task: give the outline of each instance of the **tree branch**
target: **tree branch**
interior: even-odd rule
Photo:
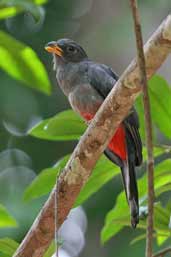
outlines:
[[[154,165],[153,150],[152,129],[152,121],[151,116],[150,103],[148,91],[147,79],[146,70],[146,66],[143,48],[143,41],[141,29],[140,18],[138,10],[137,1],[138,0],[130,0],[130,1],[132,12],[134,22],[134,26],[136,38],[137,51],[138,57],[138,61],[140,77],[142,87],[143,91],[143,100],[145,116],[146,141],[147,151],[147,161],[148,183],[148,210],[147,227],[146,248],[146,257],[151,257],[152,255],[153,229],[153,214],[154,192]]]
[[[154,254],[152,257],[162,257],[169,252],[171,252],[171,247],[167,247],[169,248],[166,248]]]
[[[78,144],[59,179],[59,192],[57,201],[58,203],[58,227],[64,222],[78,195],[81,189],[88,179],[91,174],[91,171],[112,137],[118,126],[127,114],[132,106],[137,96],[140,94],[142,89],[139,76],[139,72],[136,61],[134,60],[120,78],[111,92],[105,100],[88,128]],[[16,252],[12,257],[42,257],[54,236],[54,207],[55,187],[51,193],[48,199],[32,226],[30,230]],[[166,19],[152,36],[145,46],[146,70],[148,78],[150,78],[162,64],[171,50],[171,15]]]

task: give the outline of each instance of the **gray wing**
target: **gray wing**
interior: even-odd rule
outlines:
[[[113,69],[108,66],[104,64],[99,64],[100,67],[108,73],[108,75],[109,75],[115,79],[117,81],[119,78],[119,76],[112,70]]]
[[[104,99],[106,98],[106,97],[114,86],[118,78],[118,76],[107,66],[103,64],[97,64],[92,62],[90,66],[89,64],[88,74],[89,82]]]
[[[106,98],[106,97],[114,86],[119,77],[112,70],[112,69],[107,66],[103,64],[97,64],[92,62],[90,66],[89,73],[89,77],[90,81],[89,82],[104,99]],[[134,107],[133,107],[130,111],[129,115],[125,118],[123,122],[126,129],[127,136],[130,136],[131,141],[134,147],[134,151],[136,154],[135,159],[135,163],[138,167],[142,162],[142,144],[139,132],[139,122],[137,113]],[[110,157],[108,152],[108,156],[111,160],[111,155]],[[114,162],[116,163],[116,159]],[[117,163],[119,162],[117,159]],[[106,154],[107,156],[107,151]]]

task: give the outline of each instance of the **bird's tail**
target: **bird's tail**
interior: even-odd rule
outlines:
[[[127,200],[130,208],[131,218],[131,223],[133,228],[136,228],[136,226],[139,222],[139,210],[138,195],[138,191],[136,179],[135,168],[134,164],[129,160],[125,161],[123,161],[123,164],[121,168],[123,181],[124,187],[126,194]]]

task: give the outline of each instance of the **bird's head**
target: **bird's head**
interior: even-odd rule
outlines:
[[[88,58],[86,53],[82,47],[71,39],[59,39],[61,40],[49,42],[45,47],[45,50],[54,55],[57,59],[61,60],[66,63],[72,62],[75,63],[82,61]]]

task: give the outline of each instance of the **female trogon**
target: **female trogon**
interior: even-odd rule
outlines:
[[[54,67],[58,84],[68,99],[73,109],[87,121],[91,120],[106,97],[117,81],[118,77],[108,66],[91,61],[82,47],[71,39],[61,39],[60,40],[51,42],[46,45],[45,49],[49,52],[53,54]],[[142,144],[138,129],[139,128],[138,115],[133,107],[129,114],[120,125],[114,135],[104,153],[109,159],[120,167],[122,174],[124,187],[128,203],[130,207],[131,221],[132,226],[135,227],[139,221],[139,214],[138,193],[135,170],[135,166],[139,166],[142,162]]]

